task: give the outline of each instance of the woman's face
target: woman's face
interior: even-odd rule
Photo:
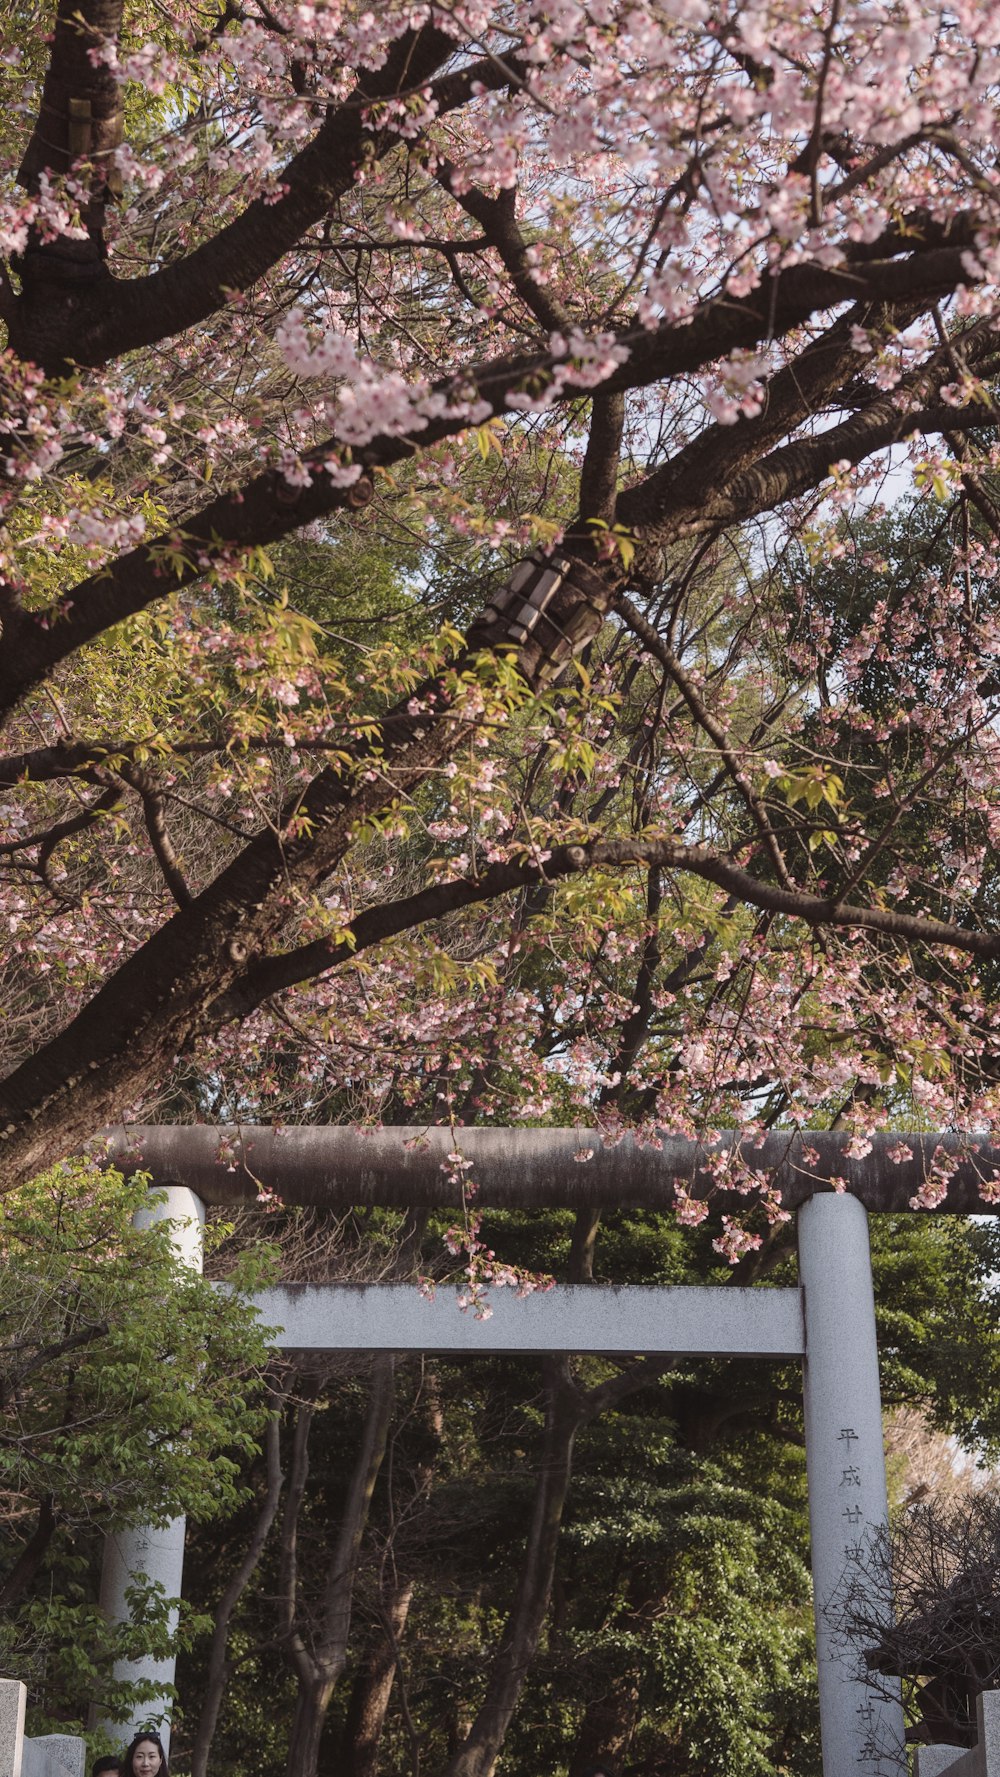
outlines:
[[[151,1740],[145,1739],[140,1741],[133,1752],[132,1761],[132,1769],[136,1777],[156,1777],[162,1765],[162,1759],[156,1744]]]

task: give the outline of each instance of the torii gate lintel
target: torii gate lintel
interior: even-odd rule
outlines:
[[[816,1193],[836,1189],[856,1197],[871,1213],[907,1213],[918,1199],[929,1207],[928,1185],[943,1159],[955,1165],[935,1209],[945,1213],[999,1214],[1000,1149],[986,1135],[877,1132],[859,1145],[844,1132],[771,1132],[760,1138],[730,1131],[700,1142],[663,1132],[653,1139],[611,1138],[587,1128],[446,1127],[234,1126],[188,1125],[136,1125],[99,1132],[94,1145],[113,1164],[130,1171],[146,1170],[155,1186],[184,1185],[212,1207],[255,1203],[261,1184],[290,1204],[344,1209],[366,1205],[436,1208],[463,1204],[465,1171],[448,1165],[457,1147],[470,1166],[479,1205],[493,1207],[644,1208],[670,1210],[677,1186],[723,1210],[746,1206],[746,1195],[727,1184],[727,1162],[734,1153],[753,1171],[772,1178],[784,1208],[794,1211]]]

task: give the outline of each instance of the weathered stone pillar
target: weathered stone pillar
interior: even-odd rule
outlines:
[[[0,1679],[0,1777],[21,1777],[26,1703],[27,1692],[24,1683],[11,1679]]]
[[[0,1777],[84,1777],[86,1745],[81,1737],[60,1734],[32,1737],[25,1737],[26,1686],[20,1681],[0,1678]]]
[[[854,1197],[830,1193],[813,1196],[798,1212],[799,1271],[804,1297],[806,1352],[804,1367],[805,1426],[824,1777],[900,1777],[904,1726],[901,1704],[867,1684],[861,1648],[846,1635],[840,1611],[847,1589],[863,1584],[866,1548],[872,1535],[887,1523],[888,1514],[873,1290],[866,1211]]]
[[[969,1750],[941,1744],[920,1748],[916,1751],[914,1777],[1000,1777],[1000,1690],[979,1693],[977,1700],[977,1744]]]
[[[160,1585],[167,1597],[178,1598],[181,1593],[184,1553],[185,1519],[182,1515],[161,1528],[141,1526],[106,1538],[100,1599],[101,1608],[111,1622],[129,1622],[130,1614],[125,1592],[136,1577],[143,1576]],[[171,1701],[168,1688],[174,1682],[175,1658],[159,1660],[149,1657],[133,1661],[120,1661],[115,1668],[115,1677],[124,1680],[149,1679],[159,1687],[156,1699],[138,1707],[131,1718],[121,1722],[102,1717],[97,1723],[113,1737],[127,1743],[140,1726],[156,1725],[167,1751],[169,1747]],[[158,1199],[135,1215],[136,1226],[147,1227],[164,1220],[170,1221],[174,1249],[185,1264],[199,1271],[202,1267],[202,1230],[205,1206],[193,1192],[184,1187],[174,1186],[156,1193]],[[176,1628],[177,1610],[171,1614],[171,1629]]]
[[[86,1742],[82,1737],[59,1734],[51,1735],[24,1738],[21,1777],[85,1777],[86,1755]]]

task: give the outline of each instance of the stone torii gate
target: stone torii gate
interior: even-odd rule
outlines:
[[[939,1209],[952,1213],[999,1213],[988,1199],[1000,1149],[947,1136],[878,1136],[863,1161],[846,1158],[846,1137],[824,1133],[770,1136],[739,1151],[755,1172],[773,1174],[784,1207],[798,1211],[798,1288],[563,1286],[519,1301],[496,1289],[488,1322],[459,1313],[448,1291],[430,1303],[410,1285],[305,1285],[265,1290],[256,1300],[263,1321],[280,1328],[275,1344],[285,1350],[514,1355],[550,1353],[741,1357],[799,1360],[803,1368],[807,1468],[824,1777],[899,1777],[904,1727],[900,1701],[867,1684],[859,1649],[846,1639],[835,1606],[848,1574],[862,1575],[865,1544],[888,1518],[867,1211],[901,1213],[926,1189],[935,1155],[956,1162]],[[727,1188],[718,1167],[740,1142],[734,1135],[709,1146],[666,1136],[658,1147],[625,1139],[608,1147],[590,1130],[443,1129],[287,1129],[148,1126],[104,1134],[108,1163],[146,1172],[162,1198],[143,1215],[172,1222],[177,1247],[187,1262],[198,1266],[205,1206],[253,1203],[262,1185],[296,1205],[459,1206],[463,1190],[460,1171],[447,1163],[457,1141],[476,1181],[477,1207],[670,1208],[679,1183],[691,1197],[712,1197],[714,1206],[748,1202]],[[101,1603],[112,1620],[128,1620],[126,1588],[140,1572],[176,1598],[181,1592],[184,1520],[162,1529],[132,1531],[108,1540]],[[145,1678],[163,1687],[162,1722],[167,1735],[173,1663],[122,1663],[118,1676]]]

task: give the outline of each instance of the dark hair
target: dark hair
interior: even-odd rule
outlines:
[[[600,1760],[590,1764],[580,1773],[580,1777],[615,1777],[613,1766],[605,1761]]]
[[[120,1773],[121,1767],[120,1760],[117,1755],[104,1755],[94,1761],[91,1772],[91,1777],[101,1777],[105,1773]]]
[[[153,1729],[143,1729],[136,1734],[122,1756],[120,1767],[121,1777],[136,1777],[133,1762],[133,1757],[138,1747],[145,1742],[151,1743],[160,1754],[161,1764],[157,1777],[169,1777],[169,1769],[166,1754],[158,1733]]]

